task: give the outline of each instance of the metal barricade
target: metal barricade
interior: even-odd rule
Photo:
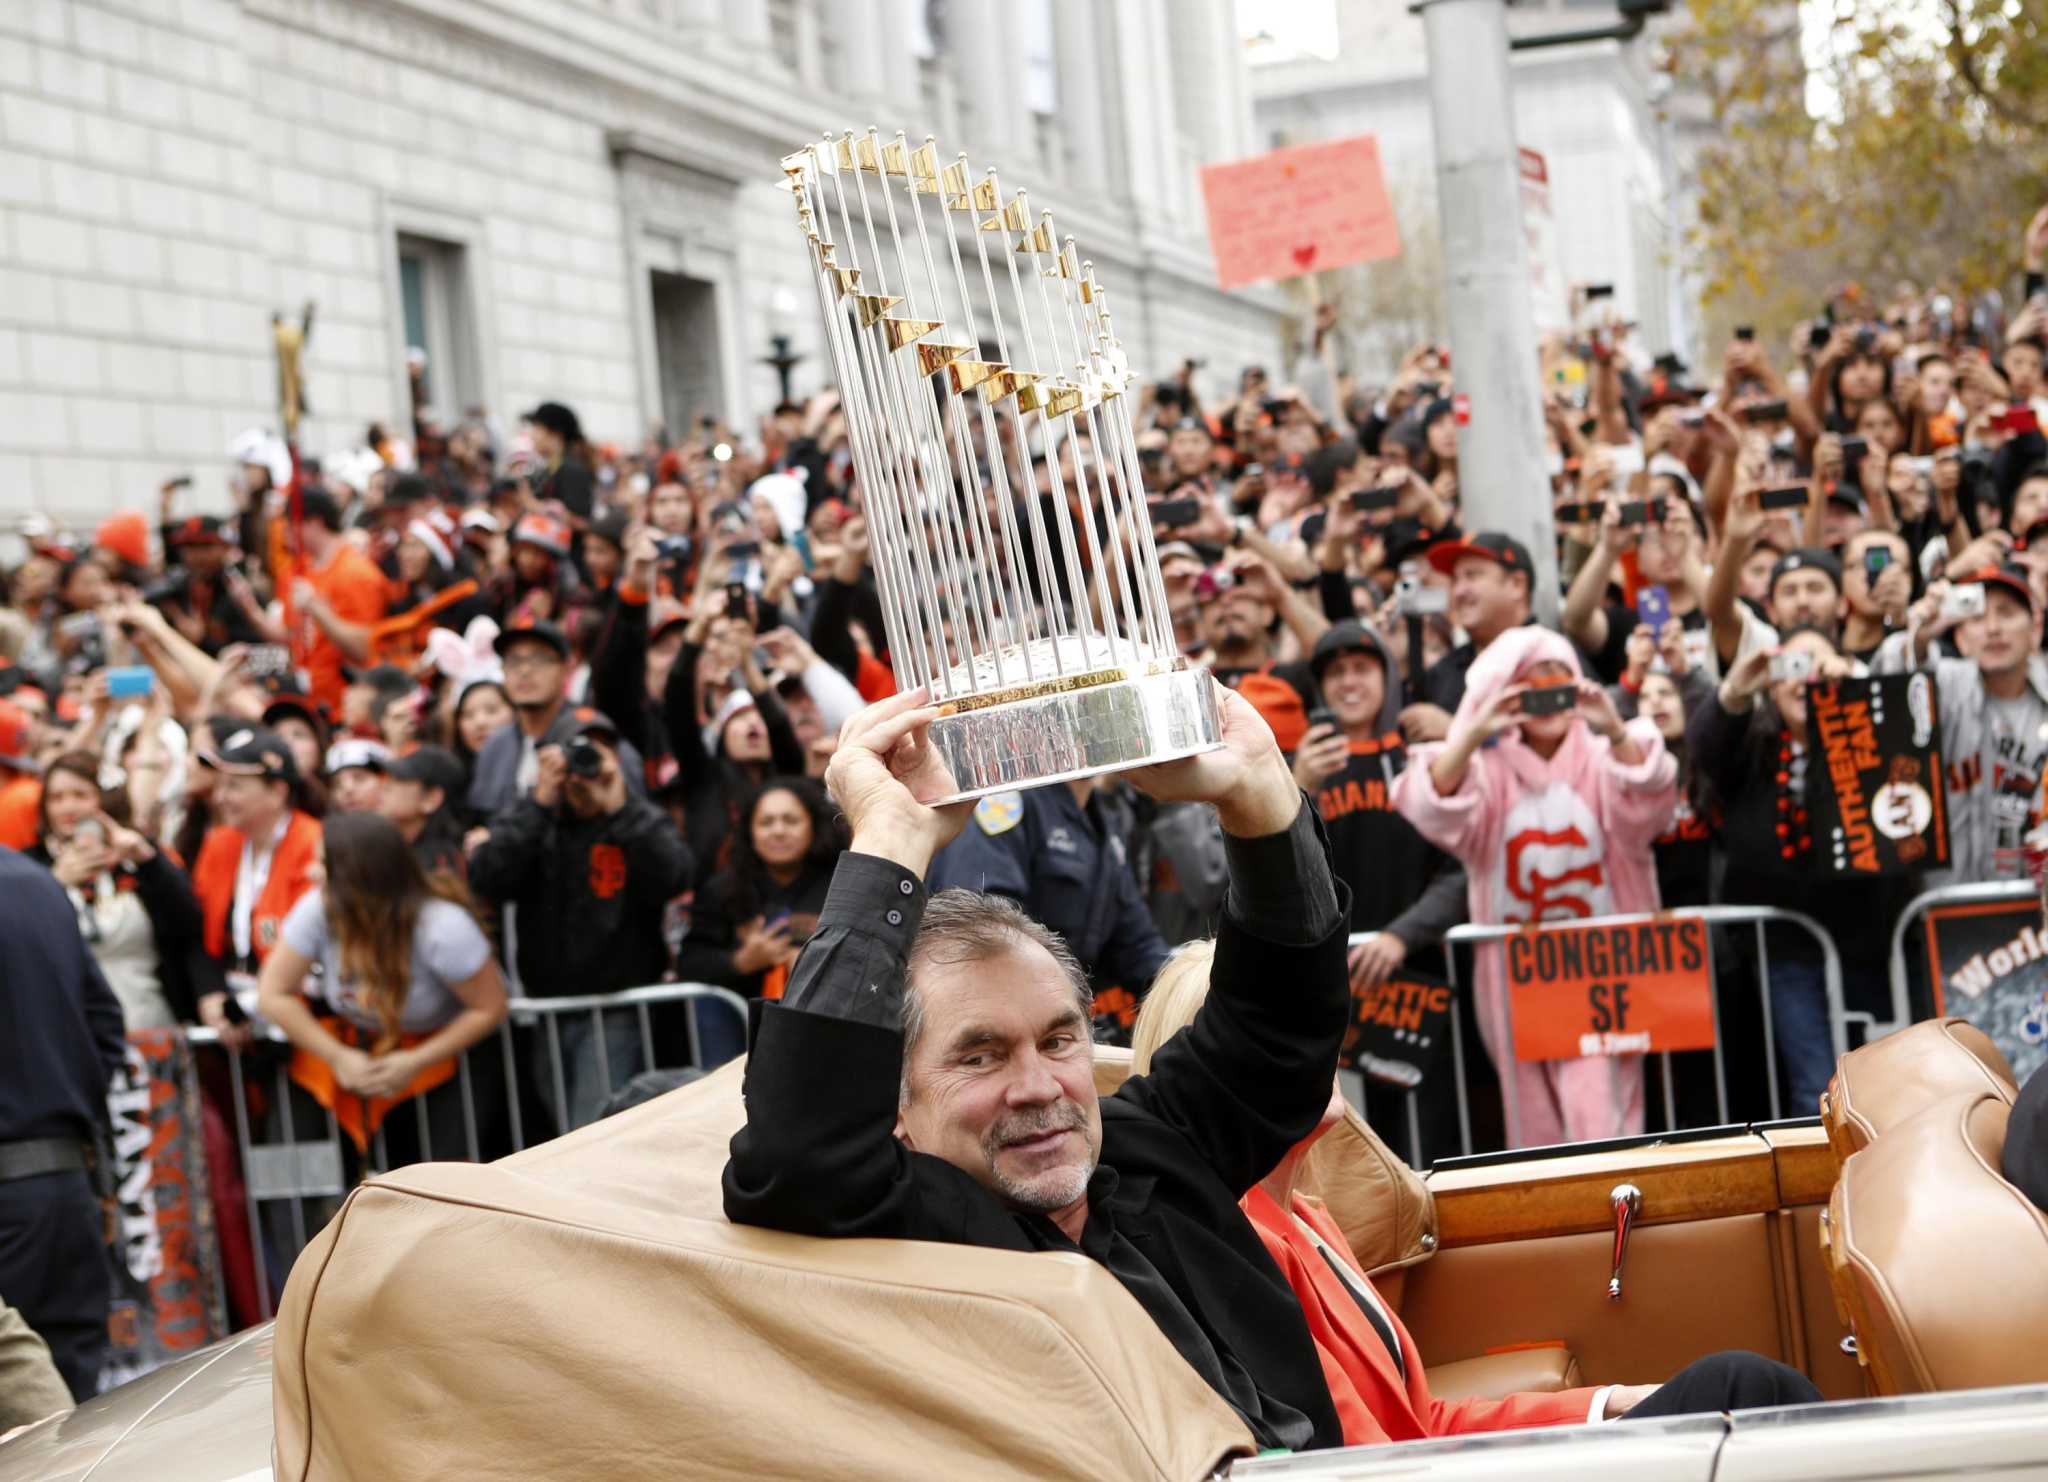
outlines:
[[[1892,932],[1889,962],[1890,987],[1896,1022],[1872,1033],[1871,1037],[1904,1028],[1910,1019],[1909,997],[1910,975],[1905,948],[1913,926],[1922,924],[1928,911],[1951,905],[1996,905],[2041,904],[2041,894],[2030,881],[1996,881],[1945,886],[1924,892],[1907,902]]]
[[[272,1310],[270,1271],[284,1271],[357,1180],[392,1167],[390,1120],[410,1117],[418,1156],[399,1161],[482,1161],[486,1152],[521,1151],[529,1145],[521,1092],[532,1080],[521,1073],[518,1034],[531,1032],[545,1048],[546,1073],[538,1090],[562,1134],[595,1118],[577,1115],[569,1093],[562,1024],[588,1015],[600,1086],[615,1089],[606,1026],[629,1013],[637,1030],[639,1071],[679,1068],[659,1065],[652,1012],[656,1005],[704,1003],[737,1016],[741,1043],[746,1035],[748,1001],[728,988],[704,984],[660,984],[601,995],[509,1000],[507,1017],[496,1030],[457,1058],[462,1134],[460,1147],[435,1147],[424,1091],[393,1107],[358,1156],[345,1151],[346,1136],[331,1108],[320,1108],[319,1127],[301,1125],[312,1109],[312,1097],[294,1096],[283,1032],[267,1024],[252,1027],[260,1043],[272,1047],[260,1056],[225,1050],[234,1132],[242,1169],[259,1307],[266,1318]],[[484,1135],[499,1126],[477,1102],[480,1057],[494,1060],[489,1076],[503,1083],[504,1138]],[[248,1088],[252,1075],[270,1105],[265,1127],[251,1127]],[[693,1007],[682,1024],[690,1067],[703,1065]],[[195,1026],[185,1032],[192,1046],[225,1049],[219,1031]]]
[[[1703,920],[1709,927],[1752,928],[1755,934],[1758,991],[1760,995],[1769,1106],[1773,1119],[1786,1114],[1780,1092],[1775,1029],[1770,996],[1770,954],[1766,928],[1777,924],[1805,932],[1818,945],[1833,1055],[1847,1052],[1849,1024],[1862,1023],[1869,1038],[1904,1024],[1904,998],[1895,991],[1900,1023],[1880,1026],[1871,1014],[1846,1009],[1839,954],[1827,931],[1812,918],[1796,911],[1767,906],[1711,905],[1664,913],[1643,913],[1541,923],[1465,924],[1452,929],[1444,939],[1447,977],[1455,997],[1460,987],[1457,948],[1503,941],[1527,930],[1546,931],[1651,923],[1681,916]],[[1450,1068],[1453,1075],[1460,1150],[1465,1156],[1474,1153],[1472,1106],[1461,1017],[1454,1002],[1450,1016]],[[1404,1096],[1411,1167],[1424,1167],[1421,1131],[1424,1110],[1417,1090],[1407,1089]],[[1714,1073],[1717,1108],[1722,1123],[1729,1117],[1727,1068],[1724,1061],[1717,990],[1715,1009]],[[1520,1110],[1512,1073],[1500,1074],[1509,1146],[1519,1146]],[[1670,1051],[1661,1054],[1666,1130],[1679,1130]],[[1348,938],[1353,947],[1372,941],[1377,933],[1359,933]],[[1505,1020],[1512,1043],[1512,1012],[1504,1007]],[[1717,988],[1721,969],[1718,961],[1714,969]]]

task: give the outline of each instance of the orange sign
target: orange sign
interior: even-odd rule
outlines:
[[[1698,917],[1675,915],[1636,923],[1524,930],[1504,941],[1516,1058],[1530,1061],[1710,1048],[1714,1045],[1714,1001],[1706,923]]]
[[[1254,158],[1203,167],[1201,177],[1219,285],[1223,289],[1398,256],[1401,250],[1398,226],[1387,192],[1375,137],[1367,136],[1284,148]]]

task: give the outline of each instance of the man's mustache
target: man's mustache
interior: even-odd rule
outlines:
[[[1086,1126],[1086,1113],[1081,1107],[1071,1102],[1063,1102],[1032,1113],[1020,1113],[1003,1119],[991,1127],[986,1143],[992,1153],[1008,1145],[1054,1131],[1078,1131]]]

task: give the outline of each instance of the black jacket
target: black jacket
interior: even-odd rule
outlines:
[[[17,852],[0,846],[0,970],[0,1142],[49,1137],[72,1137],[88,1142],[107,1117],[106,1097],[110,1077],[126,1060],[123,1011],[84,944],[70,900],[49,871]]]
[[[490,836],[469,858],[469,885],[494,903],[517,905],[517,965],[522,992],[533,997],[607,993],[660,982],[668,965],[662,915],[668,900],[686,887],[691,873],[691,854],[664,811],[631,795],[617,814],[584,820],[564,808],[547,810],[528,795],[490,819]]]
[[[1251,934],[1226,911],[1218,936],[1210,993],[1191,1025],[1162,1046],[1150,1071],[1101,1101],[1103,1143],[1081,1250],[1096,1258],[1110,1230],[1148,1263],[1156,1284],[1143,1290],[1106,1262],[1200,1371],[1203,1364],[1176,1333],[1192,1317],[1214,1352],[1254,1384],[1265,1420],[1245,1415],[1263,1445],[1281,1428],[1295,1447],[1342,1445],[1341,1428],[1298,1301],[1237,1201],[1316,1125],[1327,1102],[1350,1004],[1343,921],[1312,946],[1285,945]],[[895,1137],[904,1046],[898,1029],[788,1005],[764,1003],[744,1085],[748,1123],[733,1140],[724,1178],[725,1211],[732,1220],[812,1235],[936,1240],[1023,1252],[1078,1249],[1046,1217],[1009,1210],[967,1172],[935,1156],[911,1151]],[[923,892],[908,873],[866,855],[844,855],[820,928],[792,978],[791,999],[806,1002],[804,978],[820,952],[834,974],[877,987],[873,998],[901,995],[905,956],[922,914]]]

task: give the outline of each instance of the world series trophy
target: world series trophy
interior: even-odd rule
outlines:
[[[1133,380],[1113,328],[1106,291],[1046,210],[1034,219],[1022,190],[1004,202],[994,170],[973,180],[965,154],[941,166],[933,138],[912,149],[902,131],[885,140],[872,129],[826,136],[781,162],[807,248],[861,496],[891,663],[903,688],[927,684],[939,713],[928,738],[949,768],[956,789],[921,801],[943,803],[1189,756],[1221,745],[1221,723],[1210,677],[1178,651],[1146,504],[1126,390]],[[1051,484],[1043,501],[1032,461],[1035,437]]]

